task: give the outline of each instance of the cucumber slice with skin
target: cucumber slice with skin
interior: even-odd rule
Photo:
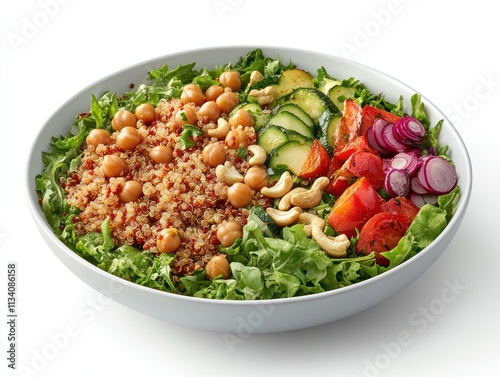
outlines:
[[[285,111],[289,112],[293,114],[303,121],[307,126],[313,129],[314,129],[315,125],[313,119],[303,110],[298,106],[292,103],[288,103],[278,107],[273,114],[277,114],[281,112]]]
[[[282,127],[289,130],[295,131],[309,138],[315,138],[315,130],[309,127],[299,118],[295,115],[287,111],[283,111],[271,117],[268,122],[268,125],[274,125]]]
[[[267,113],[262,110],[261,106],[257,103],[250,102],[242,105],[241,108],[246,110],[253,116],[254,120],[254,129],[257,131],[263,127],[264,126],[265,126],[271,116],[270,113]]]
[[[269,125],[261,129],[261,130],[258,134],[257,144],[263,148],[266,152],[268,154],[274,149],[288,142],[289,138],[287,134],[285,129],[281,127],[273,125]]]
[[[278,171],[283,170],[289,170],[293,175],[298,175],[311,150],[312,142],[301,143],[297,141],[289,141],[284,144],[274,149],[269,156],[269,167],[274,170]]]
[[[299,133],[292,130],[285,130],[286,133],[289,141],[297,141],[303,144],[303,143],[312,142],[313,139],[307,137]]]
[[[344,103],[345,99],[350,98],[354,98],[355,92],[355,87],[347,87],[340,85],[336,85],[329,89],[328,96],[337,108],[342,112],[344,108]]]
[[[288,103],[292,103],[298,106],[312,118],[315,124],[318,124],[319,117],[326,112],[333,114],[338,114],[340,112],[327,95],[315,88],[299,88],[294,90],[290,93],[278,99],[278,104],[280,105]]]

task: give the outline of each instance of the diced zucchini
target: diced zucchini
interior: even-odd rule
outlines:
[[[301,169],[309,154],[312,144],[312,142],[301,143],[297,141],[289,141],[284,144],[274,149],[269,158],[269,167],[275,170],[287,170],[296,175],[300,173]]]
[[[281,127],[273,125],[268,125],[260,130],[259,134],[258,132],[257,144],[263,148],[266,152],[268,154],[274,149],[288,142],[289,138],[287,134],[285,129]]]
[[[279,83],[280,84],[274,85],[275,99],[277,99],[289,93],[295,89],[303,87],[308,88],[314,88],[314,83],[312,75],[308,72],[301,69],[291,69],[282,72]]]
[[[286,129],[295,131],[309,138],[314,138],[315,134],[314,130],[309,127],[299,118],[295,115],[287,111],[283,111],[271,117],[268,122],[269,125],[274,125],[282,127]]]
[[[247,110],[254,118],[254,129],[257,131],[263,127],[268,121],[271,115],[268,113],[264,112],[259,104],[254,102],[250,102],[243,105],[241,108]]]
[[[340,85],[336,85],[331,88],[328,93],[328,96],[332,101],[337,108],[342,112],[344,108],[344,103],[345,99],[350,98],[354,98],[355,92],[355,87],[347,87]]]
[[[320,116],[327,111],[332,114],[341,113],[339,111],[327,95],[315,88],[299,88],[294,90],[290,93],[278,99],[277,103],[280,105],[288,103],[292,103],[298,106],[308,114],[317,125]]]
[[[314,129],[315,125],[313,119],[303,110],[298,106],[292,103],[288,103],[277,107],[273,114],[277,114],[283,111],[286,111],[291,113],[295,115],[299,118],[309,127],[313,129]]]

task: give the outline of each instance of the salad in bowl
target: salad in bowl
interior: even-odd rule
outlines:
[[[129,91],[91,95],[88,111],[78,114],[69,134],[51,138],[50,149],[42,153],[43,171],[34,177],[42,211],[57,238],[80,257],[109,273],[139,285],[184,296],[231,300],[263,300],[315,294],[349,286],[380,275],[412,258],[438,238],[452,218],[461,194],[458,175],[447,145],[440,144],[439,136],[443,119],[432,125],[419,93],[391,102],[353,77],[338,77],[333,68],[320,66],[313,72],[255,48],[233,63],[197,68],[193,62],[149,70],[147,83],[129,83]]]
[[[386,74],[354,62],[323,53],[279,47],[226,46],[179,52],[138,63],[101,79],[81,90],[58,108],[41,129],[31,150],[26,178],[29,207],[42,238],[64,265],[89,286],[122,304],[147,315],[179,325],[221,332],[263,333],[294,330],[331,322],[370,308],[405,288],[425,272],[450,244],[465,215],[471,193],[472,173],[470,158],[461,137],[443,113],[420,93]]]

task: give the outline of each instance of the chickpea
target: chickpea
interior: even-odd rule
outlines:
[[[234,112],[234,114],[228,119],[229,123],[232,127],[236,127],[240,125],[244,127],[253,127],[255,122],[254,119],[253,115],[248,112],[247,110],[243,109],[239,109]]]
[[[144,103],[136,107],[135,114],[135,116],[145,124],[148,125],[152,123],[155,119],[156,115],[154,106],[148,103]]]
[[[235,222],[229,221],[224,221],[218,226],[216,234],[218,240],[223,247],[228,247],[232,245],[237,239],[242,237],[243,233],[242,226]]]
[[[180,97],[181,102],[185,104],[189,103],[193,103],[197,106],[201,106],[205,101],[205,96],[203,92],[200,87],[195,84],[188,84],[183,87],[183,90]]]
[[[141,139],[140,135],[135,127],[129,126],[125,127],[118,133],[116,142],[120,149],[124,151],[132,150],[140,143]]]
[[[111,124],[113,129],[116,131],[120,131],[123,128],[128,126],[135,127],[137,122],[137,118],[135,114],[127,110],[122,109],[122,110],[117,111],[113,117]]]
[[[206,145],[202,151],[203,163],[211,167],[216,167],[224,163],[226,156],[226,152],[224,146],[219,142],[216,142]]]
[[[192,105],[184,105],[183,107],[179,109],[176,113],[175,120],[176,124],[180,126],[185,124],[189,124],[193,125],[197,123],[198,119],[195,109]]]
[[[86,139],[86,144],[88,145],[92,145],[96,147],[100,144],[102,144],[107,145],[111,143],[111,138],[109,132],[103,129],[93,129],[88,135]]]
[[[171,148],[167,146],[159,145],[160,146],[156,146],[149,152],[149,156],[152,161],[157,164],[162,163],[170,163],[173,157],[173,152]]]
[[[215,122],[219,119],[220,113],[220,112],[219,108],[215,102],[216,101],[207,101],[202,105],[198,111],[198,115],[204,117],[205,117],[210,121]]]
[[[241,77],[239,72],[237,71],[226,71],[221,74],[219,78],[219,82],[225,87],[229,88],[234,92],[238,91],[241,87]]]
[[[125,182],[125,183],[122,189],[119,193],[118,196],[121,202],[125,202],[124,203],[136,201],[142,194],[142,186],[139,182],[132,180]]]
[[[249,186],[253,190],[260,191],[262,187],[269,187],[269,177],[266,171],[262,168],[254,166],[247,170],[244,176],[244,183]]]
[[[181,243],[181,239],[178,230],[174,228],[166,228],[161,231],[157,237],[157,247],[160,252],[168,253],[172,253],[176,251],[180,247]]]
[[[233,207],[237,208],[241,208],[246,207],[251,203],[252,199],[252,190],[249,186],[244,183],[235,183],[227,189],[227,193],[228,199]]]
[[[220,95],[216,100],[216,104],[217,104],[219,108],[221,113],[229,114],[239,103],[239,100],[235,92],[226,91]]]
[[[221,275],[223,279],[227,278],[231,275],[231,271],[229,263],[224,255],[220,254],[219,255],[213,256],[211,260],[209,261],[205,267],[205,270],[208,278],[211,280],[220,275]]]
[[[246,133],[242,130],[240,129],[234,129],[230,131],[229,131],[227,135],[226,134],[225,142],[229,149],[237,149],[241,147],[246,147],[248,144],[248,137]]]
[[[127,165],[125,160],[119,156],[115,155],[105,155],[103,159],[102,168],[103,173],[109,178],[112,177],[118,177],[125,169]]]
[[[208,87],[206,91],[205,92],[206,100],[209,101],[215,101],[224,91],[224,87],[220,85],[213,85],[209,87]]]

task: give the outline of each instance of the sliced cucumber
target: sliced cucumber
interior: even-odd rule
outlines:
[[[266,152],[268,154],[274,149],[288,142],[289,138],[287,134],[285,129],[281,127],[273,125],[268,125],[260,130],[258,134],[257,144],[263,148]]]
[[[301,134],[295,131],[291,130],[285,130],[286,133],[289,141],[297,141],[301,143],[313,142],[311,141],[314,140]]]
[[[309,154],[311,148],[312,142],[301,143],[297,141],[289,141],[284,144],[274,149],[269,158],[269,167],[275,170],[287,170],[296,175],[300,173],[301,169]]]
[[[325,94],[328,94],[329,90],[333,87],[338,85],[342,83],[338,80],[326,78],[324,78],[320,85],[318,87],[319,90]]]
[[[321,125],[321,134],[319,138],[321,143],[330,154],[333,150],[335,145],[335,133],[336,129],[342,118],[342,115],[337,115],[331,117],[322,124]]]
[[[315,88],[299,88],[294,90],[290,93],[278,99],[278,105],[282,105],[288,103],[292,103],[298,106],[308,114],[317,125],[319,117],[324,113],[328,112],[332,114],[336,114],[340,112],[327,95]]]
[[[273,114],[277,114],[284,111],[290,112],[299,118],[309,127],[313,129],[314,129],[315,125],[313,119],[303,110],[298,106],[292,103],[288,103],[278,107]]]
[[[289,130],[295,131],[309,138],[315,138],[315,130],[309,127],[299,118],[295,115],[287,111],[283,111],[271,117],[268,122],[269,125],[274,125],[282,127]]]
[[[263,127],[268,121],[271,116],[270,113],[265,113],[262,109],[260,105],[257,103],[251,102],[245,104],[241,106],[241,108],[247,110],[254,118],[254,129],[257,131]]]
[[[279,83],[280,84],[274,85],[275,99],[277,99],[289,93],[295,89],[303,87],[312,88],[314,87],[314,83],[312,75],[308,72],[301,69],[291,69],[282,72]]]
[[[331,88],[328,92],[328,96],[337,108],[342,112],[344,108],[344,103],[345,99],[350,98],[354,98],[355,92],[355,87],[347,87],[340,85],[336,85]]]

